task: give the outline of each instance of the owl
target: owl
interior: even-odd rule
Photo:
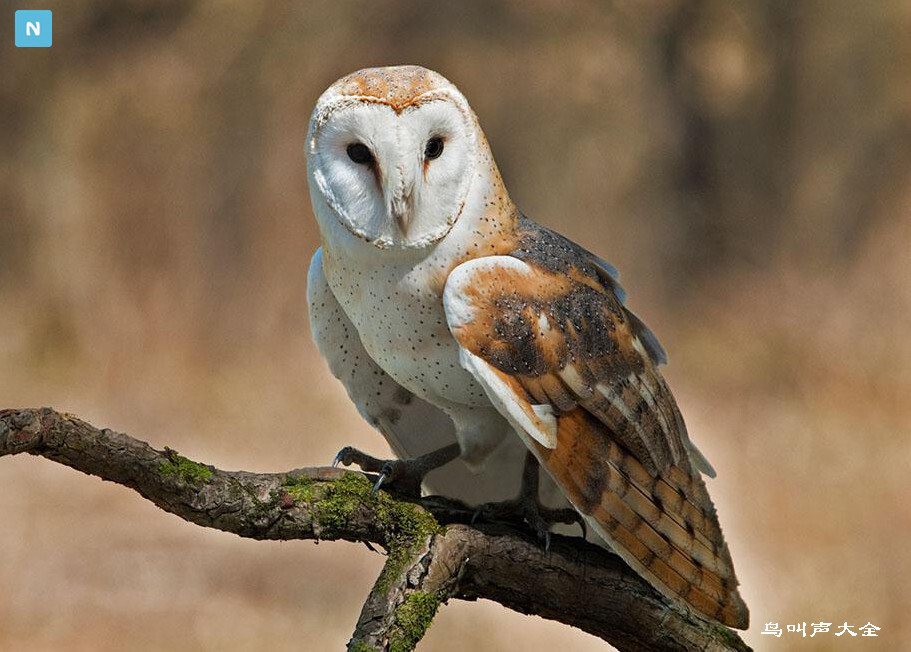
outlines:
[[[322,355],[365,419],[382,433],[399,459],[384,461],[346,447],[337,460],[380,474],[380,481],[402,491],[430,491],[479,505],[479,514],[517,513],[540,533],[572,516],[665,596],[727,626],[747,628],[749,613],[739,594],[732,561],[701,474],[715,473],[689,439],[681,414],[659,368],[667,359],[655,335],[626,306],[616,269],[580,246],[527,218],[511,201],[477,118],[460,90],[440,75],[416,65],[359,70],[337,81],[321,95],[311,116],[306,143],[309,189],[322,243],[312,259],[307,282],[311,331]]]

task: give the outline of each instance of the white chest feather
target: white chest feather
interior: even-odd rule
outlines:
[[[365,348],[373,359],[398,383],[416,395],[444,409],[453,405],[484,406],[490,405],[481,387],[459,364],[459,348],[448,328],[443,307],[441,292],[434,290],[433,276],[445,271],[445,264],[432,257],[416,262],[404,259],[385,259],[380,263],[364,259],[345,257],[340,260],[328,253],[323,262],[327,280],[334,294],[358,332]]]

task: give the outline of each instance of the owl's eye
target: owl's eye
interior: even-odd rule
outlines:
[[[436,159],[442,154],[444,147],[443,139],[439,137],[434,137],[427,141],[425,148],[424,155],[426,159]]]
[[[352,161],[358,164],[368,164],[373,161],[373,157],[368,147],[362,143],[353,143],[348,145],[346,150],[347,154]]]

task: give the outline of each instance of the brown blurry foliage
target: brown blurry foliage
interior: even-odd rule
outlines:
[[[54,14],[54,47],[18,50],[13,45],[13,4],[0,6],[0,170],[0,405],[48,404],[138,434],[169,431],[173,448],[224,467],[260,470],[328,461],[344,443],[386,451],[331,379],[308,338],[304,301],[306,264],[317,243],[304,172],[303,139],[310,110],[320,92],[340,75],[371,64],[418,63],[440,71],[461,87],[481,119],[513,197],[528,215],[574,238],[620,267],[633,304],[671,352],[668,375],[694,437],[720,472],[710,484],[756,626],[745,638],[759,649],[829,649],[834,635],[772,639],[758,634],[765,622],[871,622],[883,628],[864,648],[895,650],[911,638],[908,473],[911,468],[911,342],[911,40],[908,2],[667,0],[452,2],[327,2],[82,0],[44,3]],[[0,465],[0,649],[299,649],[338,649],[380,563],[361,548],[249,542],[189,528],[120,491],[35,459],[14,459]],[[480,603],[447,608],[436,621],[422,649],[597,649],[597,639]]]

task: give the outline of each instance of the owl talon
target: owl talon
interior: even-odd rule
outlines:
[[[420,462],[420,458],[404,460],[386,460],[379,471],[379,476],[372,490],[373,494],[384,487],[395,493],[414,498],[420,497],[422,480],[428,471]]]
[[[332,468],[336,468],[342,463],[345,458],[345,454],[349,448],[347,447],[338,452],[334,458],[331,464]]]
[[[581,530],[582,538],[587,538],[587,527],[584,518],[574,509],[569,508],[563,509],[557,509],[541,508],[542,515],[549,524],[578,524]]]
[[[370,456],[355,448],[350,446],[346,446],[340,450],[333,460],[332,466],[336,467],[340,464],[347,467],[354,464],[361,468],[362,471],[370,473],[381,473],[387,461]]]
[[[523,523],[530,527],[543,542],[545,552],[550,552],[551,538],[550,527],[555,524],[579,524],[584,538],[587,532],[583,517],[573,508],[549,508],[541,504],[538,498],[538,461],[529,453],[526,460],[520,493],[518,498],[497,503],[490,503],[479,506],[475,511],[470,522],[473,526],[479,518],[491,521],[501,521],[513,523]]]
[[[581,518],[573,509],[551,509],[541,505],[533,495],[523,495],[518,498],[497,503],[490,503],[479,506],[475,511],[470,522],[474,526],[478,521],[501,522],[526,526],[532,530],[543,544],[544,551],[549,553],[552,539],[550,527],[555,524],[563,524],[581,522]]]
[[[333,465],[341,464],[345,466],[356,465],[366,473],[371,473],[379,475],[370,492],[375,493],[383,488],[408,497],[420,497],[421,485],[426,474],[456,458],[460,451],[458,444],[453,444],[416,458],[401,460],[382,460],[366,454],[350,446],[344,448],[336,455]]]

